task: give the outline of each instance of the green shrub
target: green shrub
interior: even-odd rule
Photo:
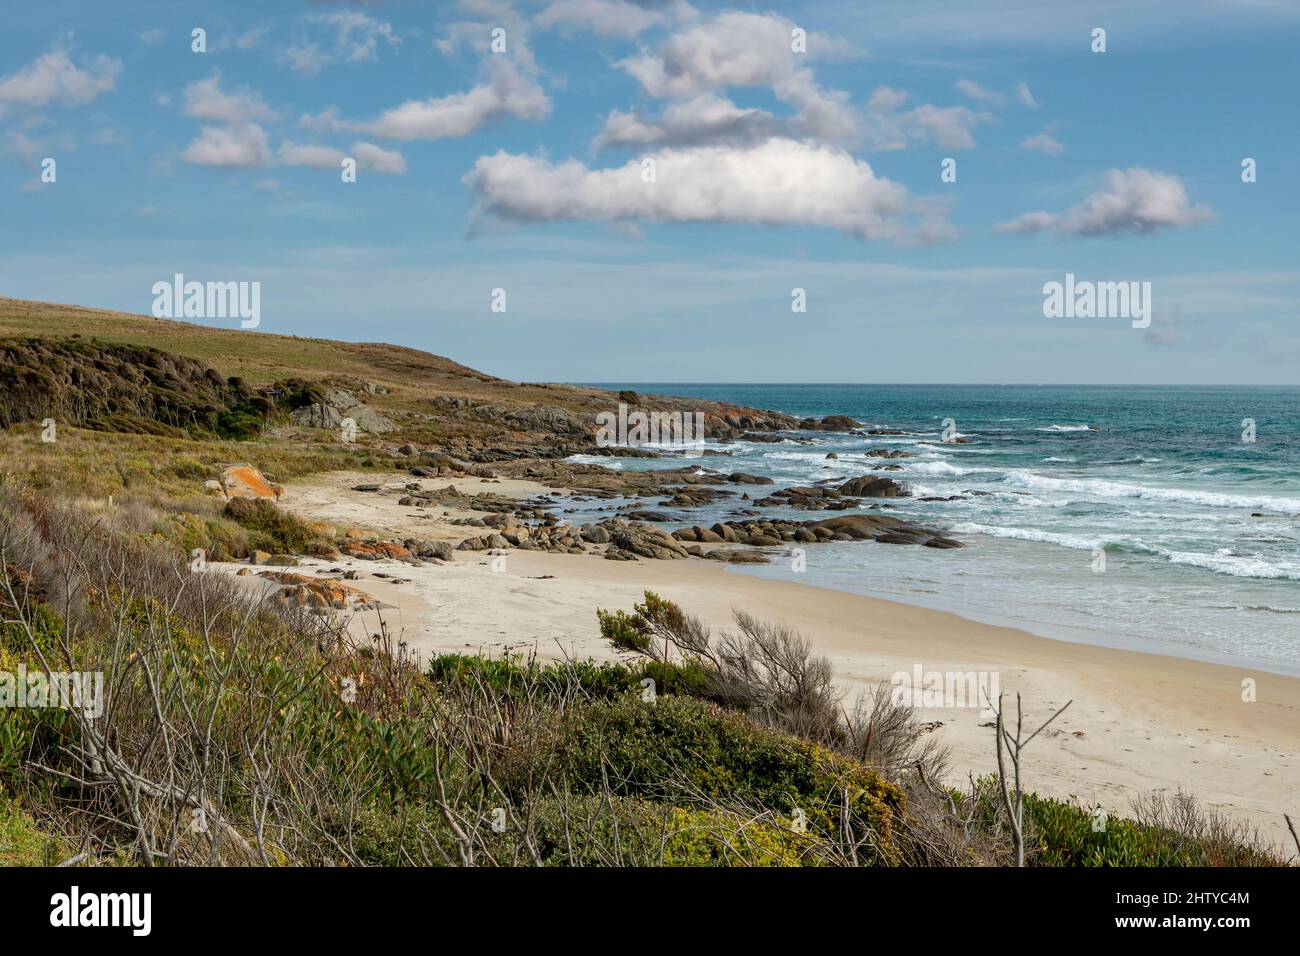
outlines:
[[[280,553],[302,553],[320,537],[308,524],[294,515],[282,511],[269,501],[261,499],[232,498],[225,506],[223,515],[252,533],[249,545]]]
[[[247,406],[240,406],[229,410],[223,410],[217,413],[213,431],[222,438],[239,441],[251,441],[260,437],[265,418]]]
[[[807,741],[758,726],[743,717],[695,699],[667,696],[647,704],[632,695],[609,702],[594,702],[574,709],[561,726],[560,759],[572,785],[595,791],[607,782],[617,793],[670,803],[689,804],[703,800],[717,806],[758,807],[787,818],[802,809],[810,831],[828,835],[838,832],[845,803],[855,824],[870,830],[881,862],[893,859],[891,827],[905,804],[901,790],[866,766]]]
[[[517,807],[505,833],[493,833],[488,811],[478,822],[475,862],[484,865],[534,864],[534,859],[519,835],[516,819],[527,825],[539,860],[545,866],[799,866],[811,840],[769,822],[755,821],[722,812],[662,805],[627,797],[573,796],[564,803],[548,795],[525,807]],[[364,810],[356,820],[350,837],[353,850],[366,864],[388,866],[460,863],[457,841],[440,811],[427,805],[413,805],[394,811]]]
[[[34,819],[17,805],[5,792],[4,787],[0,784],[0,867],[15,866],[35,866],[48,867],[63,860],[63,849],[58,841],[40,832]]]
[[[1280,865],[1284,862],[1253,840],[1244,826],[1221,820],[1209,811],[1193,811],[1205,821],[1214,824],[1205,835],[1181,832],[1171,827],[1155,826],[1125,817],[1104,814],[1074,802],[1025,792],[1026,862],[1031,866],[1058,867],[1146,867],[1269,866]],[[977,818],[990,827],[1001,812],[995,776],[982,777],[976,783]],[[969,805],[971,795],[953,793],[958,805]]]
[[[215,516],[209,517],[188,512],[172,516],[159,527],[158,536],[184,555],[190,555],[196,549],[202,549],[209,561],[230,561],[246,557],[250,552],[249,544],[250,536],[249,532],[231,520]]]
[[[1088,808],[1064,801],[1027,793],[1025,797],[1026,818],[1032,823],[1034,864],[1041,866],[1135,867],[1144,866],[1183,866],[1188,867],[1277,865],[1279,861],[1244,842],[1227,842],[1190,835],[1116,816],[1105,818],[1103,824],[1093,825],[1104,818]]]
[[[644,678],[654,679],[656,694],[696,696],[703,689],[706,675],[701,667],[645,661],[632,666],[622,663],[583,661],[541,664],[523,661],[519,656],[490,659],[472,655],[446,654],[431,658],[425,673],[436,685],[464,687],[482,684],[502,694],[532,688],[544,699],[554,702],[568,698],[610,700],[633,691],[640,693]]]

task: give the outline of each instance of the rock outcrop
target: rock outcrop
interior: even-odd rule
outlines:
[[[290,413],[290,419],[294,424],[305,427],[335,429],[340,428],[345,418],[350,418],[356,423],[358,430],[373,434],[381,434],[395,430],[397,426],[389,419],[358,400],[351,392],[340,388],[331,388],[324,393],[324,401],[313,403],[297,409]]]

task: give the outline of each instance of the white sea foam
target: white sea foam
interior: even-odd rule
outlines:
[[[1223,574],[1246,578],[1288,580],[1300,581],[1300,563],[1292,562],[1279,566],[1259,558],[1220,552],[1214,554],[1174,551],[1157,548],[1157,552],[1162,554],[1170,563],[1195,567]]]
[[[1188,489],[1151,487],[1098,479],[1070,479],[1049,477],[1022,470],[1010,470],[1004,476],[1008,484],[1035,491],[1054,491],[1103,498],[1133,498],[1165,501],[1209,507],[1263,509],[1293,515],[1300,515],[1300,499],[1263,496],[1234,495]]]
[[[590,464],[599,465],[612,470],[623,470],[623,463],[616,458],[610,456],[590,455],[584,455],[580,454],[570,456],[564,460],[568,463],[577,464]]]
[[[1103,538],[1041,529],[991,526],[972,522],[957,522],[947,529],[953,534],[978,534],[999,538],[1040,542],[1077,550],[1092,550],[1112,545],[1162,558],[1172,564],[1189,566],[1242,578],[1300,580],[1300,563],[1290,562],[1280,565],[1255,557],[1233,554],[1230,549],[1218,549],[1215,553],[1178,551],[1127,539]]]
[[[1069,425],[1053,424],[1048,426],[1035,428],[1034,431],[1047,432],[1074,432],[1091,431],[1093,426],[1085,425]]]
[[[971,522],[961,522],[952,525],[949,529],[952,533],[981,534],[994,537],[1030,541],[1053,544],[1072,549],[1089,550],[1104,547],[1105,542],[1101,539],[1060,532],[1054,532],[1037,529],[992,526]]]
[[[977,473],[988,473],[988,469],[960,468],[942,460],[926,461],[910,461],[904,460],[900,463],[904,468],[906,473],[939,476],[962,476]]]

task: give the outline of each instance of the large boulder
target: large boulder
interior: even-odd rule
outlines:
[[[271,499],[279,499],[284,493],[283,487],[269,480],[255,467],[250,464],[240,464],[227,467],[223,470],[220,484],[227,498]]]
[[[819,429],[825,431],[850,431],[858,428],[858,422],[849,416],[839,415],[825,416],[819,423]]]
[[[290,419],[293,424],[303,427],[336,429],[340,427],[343,417],[337,408],[323,403],[314,403],[295,410],[290,413]]]
[[[357,400],[351,393],[343,389],[331,388],[325,393],[323,402],[314,403],[295,410],[290,415],[291,422],[302,427],[338,429],[345,418],[352,418],[359,430],[374,434],[379,434],[395,430],[396,426],[391,420]]]
[[[325,395],[325,401],[330,405],[342,411],[345,411],[362,404],[352,393],[344,389],[338,388],[330,388]]]
[[[675,559],[686,558],[688,554],[680,542],[661,530],[641,525],[610,528],[611,550],[622,551],[642,557],[656,559]]]
[[[598,525],[589,525],[581,528],[580,532],[584,540],[594,544],[607,544],[610,540],[610,534],[605,528]]]
[[[383,415],[363,404],[358,404],[346,409],[345,416],[353,418],[360,430],[373,434],[380,434],[392,431],[397,428],[396,424]]]
[[[866,497],[889,498],[910,496],[910,492],[902,485],[892,479],[876,476],[862,476],[857,478],[850,479],[839,486],[838,490],[840,494],[856,497]]]
[[[808,527],[821,538],[827,531],[831,535],[830,540],[869,540],[889,544],[918,544],[934,548],[949,549],[962,547],[961,542],[947,537],[937,530],[929,528],[890,516],[875,514],[847,514],[819,521]]]

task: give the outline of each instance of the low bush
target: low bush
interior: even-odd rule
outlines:
[[[268,500],[233,498],[227,502],[223,511],[224,516],[250,532],[249,547],[279,553],[304,554],[312,544],[319,542],[320,536],[308,523],[290,513],[281,510]]]
[[[870,768],[811,742],[756,725],[744,717],[703,701],[682,697],[663,697],[652,703],[626,697],[610,702],[595,702],[578,707],[560,729],[560,761],[571,784],[595,792],[605,786],[620,794],[702,808],[760,807],[793,824],[801,815],[808,828],[824,837],[864,843],[862,854],[879,863],[896,859],[892,829],[906,802],[900,789]]]

